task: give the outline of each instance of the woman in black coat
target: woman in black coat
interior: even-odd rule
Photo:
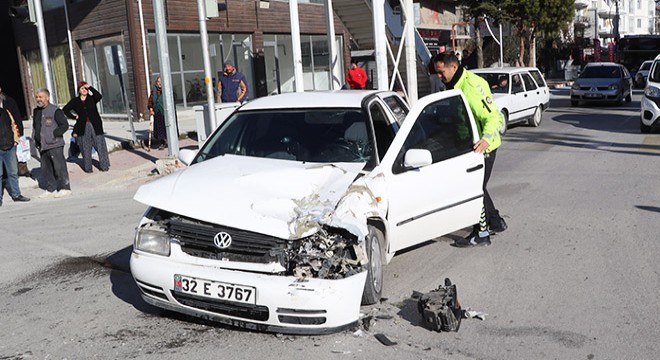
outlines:
[[[73,136],[80,147],[83,158],[83,170],[88,173],[92,173],[92,147],[96,149],[99,159],[99,170],[108,172],[110,165],[107,147],[104,135],[103,124],[96,105],[103,98],[99,92],[84,81],[81,81],[78,86],[79,96],[69,101],[63,109],[66,116],[76,120],[73,130]]]

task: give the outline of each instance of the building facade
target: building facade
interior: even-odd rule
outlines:
[[[655,5],[655,0],[575,0],[576,13],[574,21],[574,36],[577,42],[590,42],[597,38],[604,47],[615,40],[616,36],[620,38],[626,35],[637,35],[656,34]],[[615,20],[618,13],[618,27]]]
[[[74,79],[87,81],[104,95],[98,108],[104,117],[126,118],[129,111],[136,119],[147,111],[148,94],[159,71],[152,0],[68,0],[66,10],[61,0],[43,0],[43,13],[56,103],[63,104],[76,95]],[[288,1],[224,0],[227,9],[207,21],[208,41],[214,81],[219,77],[224,61],[231,61],[249,80],[249,99],[293,90],[293,62]],[[197,4],[197,0],[163,0],[170,62],[175,102],[178,106],[188,107],[207,102]],[[299,18],[305,91],[330,89],[330,71],[323,0],[299,0]],[[23,85],[28,110],[34,107],[33,91],[45,86],[45,82],[36,27],[32,24],[13,21]],[[335,15],[336,42],[342,70],[349,61],[348,41],[350,34],[339,18]],[[68,29],[72,40],[68,42]]]

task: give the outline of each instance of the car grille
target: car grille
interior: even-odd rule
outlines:
[[[594,87],[589,86],[582,86],[580,90],[589,91]],[[604,91],[608,90],[608,87],[597,87],[595,88],[599,91]]]
[[[169,222],[168,229],[169,235],[178,240],[183,251],[191,256],[212,259],[259,263],[269,263],[275,261],[282,262],[276,254],[281,254],[286,245],[286,240],[253,232],[201,222],[196,220],[180,217],[172,217]],[[214,242],[214,237],[218,234],[223,232],[231,236],[231,244],[226,248],[218,248]]]
[[[180,303],[187,306],[207,311],[230,316],[258,321],[267,321],[269,318],[269,312],[267,306],[261,306],[233,303],[201,298],[196,296],[178,293],[172,291],[171,293],[174,298]]]

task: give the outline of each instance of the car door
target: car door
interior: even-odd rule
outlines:
[[[525,87],[525,93],[524,100],[526,104],[525,106],[529,111],[531,117],[536,110],[537,107],[541,104],[540,97],[540,90],[537,85],[534,81],[528,72],[521,73]]]
[[[413,107],[403,123],[379,166],[380,170],[384,176],[387,190],[390,253],[455,231],[477,223],[482,209],[483,197],[482,187],[484,172],[484,156],[474,152],[471,147],[479,139],[477,128],[467,102],[460,90],[448,90],[421,98]],[[407,150],[423,149],[429,151],[432,162],[428,165],[412,169],[404,167],[404,160]]]
[[[509,122],[511,123],[528,117],[532,115],[529,103],[530,103],[524,85],[521,73],[515,73],[511,75],[511,90],[512,98],[511,107],[509,115]]]

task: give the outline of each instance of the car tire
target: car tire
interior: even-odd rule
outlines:
[[[629,93],[626,97],[625,100],[627,102],[631,102],[632,100],[632,89],[630,93],[629,91]]]
[[[532,127],[538,127],[542,120],[543,107],[540,105],[536,108],[534,115],[532,117],[528,119],[528,125]]]
[[[571,106],[578,106],[579,102],[578,100],[571,100]]]
[[[384,246],[384,235],[380,230],[369,224],[369,232],[365,239],[366,250],[369,261],[367,265],[367,278],[364,287],[362,302],[363,305],[369,305],[376,304],[381,298],[383,286],[383,265],[385,261]]]
[[[647,125],[645,125],[640,119],[640,129],[641,133],[647,134],[651,132],[651,126]]]
[[[501,129],[500,127],[500,134],[501,136],[505,135],[508,129],[509,124],[508,123],[508,112],[504,109],[500,111],[500,113],[503,118],[503,125]]]

